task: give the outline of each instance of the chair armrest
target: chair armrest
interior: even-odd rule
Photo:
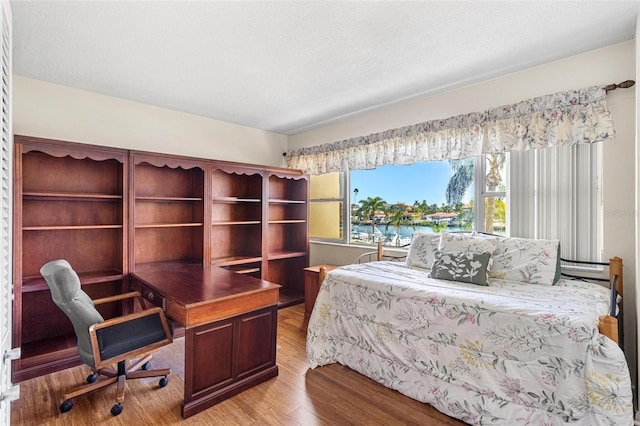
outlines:
[[[94,299],[93,301],[94,305],[97,305],[126,299],[136,297],[141,297],[141,293],[137,291],[132,291],[134,292],[131,292],[115,295],[102,298]]]
[[[96,368],[101,368],[114,363],[128,359],[134,358],[152,351],[172,342],[173,338],[171,329],[162,309],[158,307],[111,319],[92,325],[89,329],[91,342]]]

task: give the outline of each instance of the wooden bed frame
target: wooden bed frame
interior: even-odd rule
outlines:
[[[616,295],[623,296],[623,266],[622,259],[618,256],[609,259],[609,262],[595,262],[570,260],[561,258],[562,261],[579,265],[594,265],[607,266],[609,269],[609,279],[597,277],[572,275],[563,273],[562,275],[570,278],[588,281],[596,281],[601,285],[605,285],[610,289],[612,296],[612,303],[611,312],[607,315],[599,317],[598,329],[600,333],[622,346],[622,321],[618,321],[618,316],[622,318],[622,307],[621,305],[616,316]],[[362,260],[367,257],[369,261],[373,260],[372,256],[375,256],[375,260],[379,261],[383,260],[387,257],[391,260],[398,260],[405,256],[385,256],[382,241],[378,241],[377,250],[361,254],[356,261],[358,264]],[[322,266],[319,270],[319,283],[322,283],[327,273],[326,267]],[[602,283],[607,281],[608,285]]]

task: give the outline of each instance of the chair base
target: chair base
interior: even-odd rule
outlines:
[[[64,401],[60,407],[62,411],[69,411],[73,405],[69,403],[71,399],[116,383],[116,403],[111,412],[115,415],[120,414],[122,408],[116,409],[124,400],[126,380],[133,379],[138,379],[150,377],[164,377],[164,382],[161,378],[161,386],[167,385],[166,376],[170,374],[170,368],[163,369],[145,370],[144,367],[152,357],[150,354],[132,362],[127,368],[126,361],[119,361],[117,370],[112,368],[92,369],[93,373],[102,376],[106,376],[106,379],[99,379],[92,383],[85,384],[67,392],[64,395]]]

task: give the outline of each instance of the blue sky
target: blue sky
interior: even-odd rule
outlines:
[[[417,162],[410,166],[383,166],[373,170],[361,170],[351,171],[350,177],[351,181],[351,202],[354,202],[353,188],[359,189],[356,201],[370,197],[378,196],[390,204],[401,202],[412,205],[416,201],[426,200],[429,205],[435,203],[439,205],[445,202],[445,189],[452,174],[452,170],[447,161]],[[464,202],[469,202],[471,195],[469,189],[464,198]]]

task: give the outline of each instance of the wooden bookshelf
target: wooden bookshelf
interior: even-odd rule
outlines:
[[[47,284],[38,271],[48,260],[67,259],[78,273],[84,290],[93,297],[103,297],[127,291],[130,285],[130,274],[144,265],[163,262],[209,264],[282,285],[280,305],[286,306],[304,301],[304,267],[308,266],[308,178],[296,170],[104,147],[16,135],[14,182],[14,275],[13,344],[22,348],[22,359],[13,362],[13,381],[17,382],[80,363],[75,348],[75,336],[70,322],[53,303]],[[129,312],[136,307],[113,302],[101,308],[106,318]]]
[[[123,150],[95,147],[27,137],[15,136],[14,165],[14,269],[13,344],[22,348],[22,357],[13,363],[13,381],[19,381],[80,363],[75,347],[75,335],[70,322],[53,302],[47,285],[39,272],[40,267],[51,260],[63,258],[68,260],[78,272],[84,291],[96,297],[107,296],[123,292],[128,284],[127,253],[127,180],[126,173],[128,154]],[[105,318],[121,315],[127,307],[120,304],[110,304],[100,310]]]
[[[304,175],[278,172],[269,174],[268,185],[268,206],[267,251],[268,273],[266,279],[282,285],[280,303],[282,307],[304,302],[304,267],[308,266],[308,180]]]

